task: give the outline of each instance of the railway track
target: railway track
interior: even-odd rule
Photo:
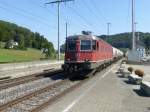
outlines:
[[[38,80],[42,78],[44,77],[42,76],[47,76],[45,75],[51,76],[55,74],[63,72],[61,71],[63,70],[48,69],[50,70],[45,70],[44,72],[36,74],[34,74],[26,76],[16,78],[3,80],[0,81],[0,91],[3,89],[7,89],[7,88],[16,86],[22,84],[36,80]]]
[[[8,93],[11,93],[11,91],[7,91],[6,93],[3,93],[8,95],[2,97],[5,97],[2,102],[2,99],[0,99],[1,103],[0,104],[0,111],[3,112],[36,112],[40,110],[44,107],[46,106],[61,96],[70,91],[74,88],[78,86],[85,81],[71,81],[67,79],[62,80],[58,80],[51,82],[50,83],[48,78],[45,78],[40,80],[43,80],[43,84],[42,82],[38,82],[36,83],[40,85],[33,84],[37,86],[35,91],[33,88],[35,87],[35,86],[29,89],[31,90],[22,90],[17,92],[19,93],[13,93],[13,96],[10,98],[11,95],[7,94]],[[30,87],[31,84],[25,87],[21,87],[23,88]],[[26,93],[25,95],[23,91],[26,91]],[[15,94],[21,94],[16,96],[15,95]],[[41,84],[42,86],[43,87],[39,87]],[[1,93],[0,91],[0,96],[2,96]],[[93,72],[89,73],[92,74],[93,74]],[[18,90],[13,90],[16,91]],[[39,88],[37,88],[38,86]]]
[[[20,89],[15,89],[12,93],[11,89],[9,92],[6,88],[7,91],[4,92],[3,97],[0,97],[0,111],[3,112],[37,112],[41,110],[56,100],[60,97],[77,87],[84,83],[93,77],[96,72],[95,70],[89,73],[88,74],[89,78],[84,79],[86,80],[81,80],[71,81],[67,79],[58,80],[52,81],[50,81],[50,78],[39,79],[38,81],[29,82],[27,85],[23,84],[24,86],[21,87],[21,91]],[[105,72],[109,67],[106,69],[100,72]],[[2,96],[1,90],[0,92],[0,96]],[[11,94],[13,96],[10,98]]]

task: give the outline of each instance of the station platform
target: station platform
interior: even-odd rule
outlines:
[[[42,111],[43,112],[150,112],[150,98],[145,96],[144,95],[144,94],[139,91],[140,89],[139,85],[133,85],[129,83],[128,83],[127,79],[123,78],[120,77],[120,74],[116,74],[117,70],[118,70],[119,64],[114,64],[111,68],[107,68],[105,71],[98,74],[93,78],[87,82],[82,85],[82,86],[67,94]]]
[[[0,64],[0,78],[2,78],[2,79],[6,77],[15,78],[19,77],[33,74],[38,73],[40,73],[44,71],[42,70],[58,69],[60,69],[62,64],[65,62],[63,60],[59,61],[49,60],[44,60],[42,61],[38,61],[28,62],[14,63],[4,64]]]

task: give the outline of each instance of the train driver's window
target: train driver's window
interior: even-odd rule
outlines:
[[[97,41],[97,50],[99,50],[99,43]]]
[[[92,50],[96,50],[96,41],[94,39],[92,42]]]
[[[67,44],[67,50],[70,51],[75,51],[76,49],[76,45],[75,41],[68,41]]]
[[[85,50],[91,50],[91,40],[81,40],[81,45],[80,49],[84,51]]]

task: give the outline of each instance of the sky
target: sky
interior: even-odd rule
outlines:
[[[110,35],[114,34],[126,32],[131,32],[131,1],[133,0],[74,0],[72,3],[72,1],[65,3],[61,3],[60,6],[60,44],[63,44],[65,41],[65,27],[66,21],[68,24],[68,35],[81,34],[81,31],[85,30],[86,31],[92,31],[94,35],[100,35],[107,34],[107,23],[109,22],[111,23],[110,28]],[[8,21],[27,28],[34,32],[39,32],[40,34],[45,36],[49,41],[53,42],[55,49],[57,49],[57,4],[53,4],[45,5],[45,3],[54,1],[56,0],[0,0],[0,20]],[[149,29],[150,24],[149,19],[150,21],[150,16],[149,12],[150,10],[149,3],[150,5],[150,0],[135,0],[136,2],[136,21],[137,23],[136,30],[144,32],[150,32],[150,27]]]

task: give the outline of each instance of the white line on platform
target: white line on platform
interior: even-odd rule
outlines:
[[[117,67],[115,66],[113,66],[110,70],[103,75],[102,74],[102,78],[103,78],[109,74],[109,72],[113,70],[115,68],[113,67]]]
[[[81,98],[85,96],[97,83],[99,81],[97,81],[94,83],[85,91],[77,98],[69,105],[68,104],[67,108],[66,108],[61,112],[69,112],[70,109],[78,102],[80,102],[78,101],[82,99]],[[108,69],[110,70],[105,73],[103,73],[105,74],[101,76],[100,79],[102,79],[109,74],[109,72],[113,70],[114,68],[115,67],[117,66],[113,66],[111,69]]]

